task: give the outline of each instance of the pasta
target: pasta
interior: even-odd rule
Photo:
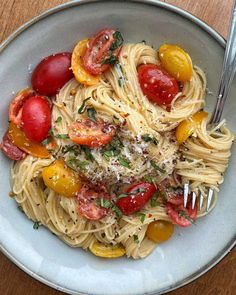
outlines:
[[[153,206],[150,201],[136,214],[118,217],[111,209],[105,217],[98,220],[90,220],[80,214],[76,197],[68,198],[45,186],[42,176],[43,169],[49,166],[57,159],[63,159],[71,169],[95,185],[104,182],[109,185],[109,194],[121,194],[123,187],[151,176],[157,186],[171,174],[181,188],[186,183],[190,184],[191,190],[206,197],[209,188],[214,189],[215,193],[211,209],[215,206],[220,185],[223,181],[223,175],[228,165],[233,136],[223,121],[216,128],[209,128],[206,116],[193,134],[182,145],[177,143],[174,132],[176,127],[183,121],[203,109],[205,104],[206,77],[203,71],[198,67],[194,67],[191,80],[183,83],[181,90],[172,101],[169,109],[150,102],[144,94],[139,84],[137,68],[142,64],[149,64],[160,65],[156,50],[143,43],[123,45],[119,57],[118,62],[101,76],[97,85],[85,86],[73,78],[60,90],[53,102],[52,121],[52,128],[57,147],[52,153],[50,158],[44,159],[28,155],[22,160],[14,163],[11,170],[12,188],[16,201],[30,219],[43,225],[72,247],[91,248],[94,243],[98,242],[108,245],[122,245],[127,256],[135,259],[144,258],[152,252],[157,245],[145,235],[149,224],[157,220],[172,221],[161,198],[160,203]],[[90,149],[88,154],[93,158],[89,160],[85,149],[73,143],[69,138],[60,135],[67,135],[69,127],[73,122],[86,119],[87,113],[77,111],[84,104],[84,109],[89,108],[95,110],[97,120],[119,125],[115,138],[119,156],[111,156],[106,148],[102,147]],[[125,159],[124,165],[118,165],[117,159]],[[205,214],[205,209],[198,213],[199,217]],[[148,134],[148,141],[142,140]]]

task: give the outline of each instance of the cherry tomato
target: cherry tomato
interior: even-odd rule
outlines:
[[[21,126],[22,122],[22,109],[25,102],[28,98],[34,95],[34,91],[28,88],[26,88],[17,93],[16,97],[14,98],[10,104],[9,111],[9,120],[16,124],[16,125]]]
[[[160,243],[165,241],[169,239],[172,235],[174,231],[174,227],[173,224],[167,221],[161,220],[156,220],[158,221],[151,222],[148,226],[146,233],[147,237],[151,240],[156,243]]]
[[[165,70],[158,66],[153,64],[147,64],[139,66],[138,71],[138,75],[140,86],[144,94],[150,102],[160,105],[170,105],[171,101],[172,101],[179,91],[179,87],[176,80],[168,74]]]
[[[42,95],[52,96],[56,94],[58,90],[64,86],[64,84],[68,82],[73,76],[73,74],[70,68],[71,64],[71,53],[64,52],[66,53],[60,53],[54,54],[43,59],[36,67],[33,72],[31,80],[33,89],[38,93]]]
[[[130,215],[142,209],[152,196],[156,190],[155,186],[153,184],[142,182],[144,183],[141,183],[135,184],[129,187],[124,195],[128,194],[127,195],[127,196],[122,197],[117,200],[116,204],[122,212],[122,213],[126,215]]]
[[[174,225],[175,224],[184,227],[190,226],[197,218],[197,215],[198,207],[196,203],[194,209],[192,209],[191,199],[189,196],[189,201],[186,208],[184,208],[184,203],[183,194],[179,196],[182,200],[182,202],[181,204],[174,202],[167,202],[166,207],[167,213],[170,217]]]
[[[104,191],[98,191],[97,187],[96,190],[87,186],[88,185],[83,185],[83,186],[77,194],[77,198],[79,206],[78,210],[80,214],[90,220],[98,220],[104,217],[108,214],[109,210],[109,209],[100,206],[95,202],[100,199],[104,199],[111,200],[111,197]]]
[[[180,144],[187,140],[196,130],[203,120],[203,119],[207,118],[208,114],[207,112],[201,111],[195,114],[191,117],[181,122],[176,129],[176,138],[179,144]]]
[[[173,77],[178,81],[183,82],[189,81],[191,79],[193,71],[191,58],[190,57],[183,49],[175,45],[165,44],[163,44],[159,49],[159,56],[161,63],[162,67]]]
[[[89,73],[93,75],[98,75],[106,71],[110,66],[110,65],[115,63],[119,54],[123,40],[122,36],[121,36],[120,32],[108,28],[100,31],[94,36],[90,40],[85,54],[83,59],[83,63],[85,70]]]
[[[125,255],[126,252],[124,246],[120,244],[114,245],[105,244],[98,242],[94,242],[89,248],[90,251],[96,256],[110,259],[113,258],[117,258],[122,256]]]
[[[21,128],[12,122],[10,122],[8,131],[10,139],[12,143],[25,152],[35,157],[42,158],[47,158],[51,157],[46,147],[41,144],[33,142],[28,139],[25,134],[21,129]]]
[[[8,132],[7,131],[3,137],[2,141],[1,148],[5,155],[9,158],[16,161],[24,159],[26,155],[26,153],[24,152],[15,145],[12,142]]]
[[[40,142],[46,138],[51,127],[51,109],[49,103],[44,97],[40,96],[34,96],[29,98],[28,98],[26,102],[24,104],[22,110],[22,128],[28,139],[35,142]]]
[[[81,181],[79,177],[72,169],[68,167],[62,159],[58,159],[49,166],[44,168],[42,171],[42,175],[45,185],[53,190],[59,194],[69,198],[74,197],[81,187]]]
[[[104,122],[100,120],[100,121],[95,122],[89,119],[84,119],[78,122],[74,122],[69,128],[69,136],[72,141],[76,143],[81,145],[85,145],[91,147],[99,147],[105,145],[112,140],[113,136],[114,136],[116,131],[115,126],[112,125]]]
[[[100,76],[96,76],[92,75],[85,70],[83,64],[83,58],[85,54],[88,44],[89,40],[88,39],[84,39],[79,42],[78,43],[75,47],[72,54],[71,65],[73,73],[77,81],[85,85],[94,85],[98,84]]]

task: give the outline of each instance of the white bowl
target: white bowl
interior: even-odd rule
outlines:
[[[173,237],[169,242],[162,244],[146,259],[136,261],[124,258],[115,260],[106,260],[100,259],[83,250],[70,248],[42,226],[38,231],[33,230],[32,223],[17,208],[15,201],[7,196],[10,189],[9,180],[9,169],[10,161],[0,153],[0,242],[1,250],[15,263],[33,277],[55,288],[71,294],[99,294],[103,295],[128,294],[160,294],[183,285],[198,277],[218,262],[235,245],[236,221],[236,200],[234,196],[236,189],[236,154],[234,145],[229,168],[225,176],[225,181],[222,185],[218,203],[214,211],[206,217],[199,220],[196,225],[186,229],[177,228]],[[14,93],[30,83],[30,70],[44,57],[53,53],[72,49],[76,42],[92,34],[101,28],[111,26],[119,29],[124,36],[126,42],[138,42],[144,39],[149,43],[157,47],[164,42],[177,43],[183,46],[191,56],[194,62],[205,70],[210,91],[216,94],[223,57],[225,41],[215,31],[193,16],[179,9],[158,1],[80,1],[70,2],[55,8],[34,19],[22,27],[5,41],[0,48],[0,79],[1,83],[0,92],[1,101],[0,108],[0,131],[1,137],[7,128],[8,110],[8,105]],[[229,100],[225,108],[224,115],[227,119],[229,127],[236,132],[236,84],[234,83]],[[207,109],[212,111],[216,96],[207,95]]]

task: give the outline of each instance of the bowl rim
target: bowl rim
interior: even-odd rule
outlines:
[[[163,8],[168,11],[170,11],[187,19],[195,24],[212,37],[224,48],[226,44],[226,40],[215,30],[206,23],[197,17],[190,13],[180,8],[167,3],[156,0],[114,0],[117,2],[127,2],[146,5],[150,6],[154,6],[159,8]],[[90,3],[108,2],[111,0],[72,0],[47,10],[26,22],[6,38],[7,39],[0,44],[0,55],[14,39],[34,24],[43,19],[60,11],[62,11],[73,7]],[[207,272],[215,266],[233,249],[236,244],[236,234],[219,253],[212,259],[206,264],[197,271],[180,281],[164,289],[157,292],[153,292],[145,293],[146,295],[163,294],[184,286],[192,282]],[[43,283],[48,286],[60,291],[70,294],[83,295],[88,295],[88,293],[80,292],[63,287],[57,284],[50,281],[34,272],[25,266],[22,262],[18,261],[16,257],[0,244],[0,251],[8,258],[17,266],[26,273],[35,279]]]

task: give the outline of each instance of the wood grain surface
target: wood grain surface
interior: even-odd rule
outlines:
[[[215,267],[207,273],[192,283],[168,294],[172,295],[232,295],[236,294],[236,248],[231,252]],[[63,0],[0,0],[0,43],[4,40],[21,25],[35,16],[50,8],[69,1]],[[48,287],[37,281],[26,274],[0,253],[0,295],[54,295],[65,294]],[[233,0],[165,0],[164,2],[178,6],[190,12],[204,21],[214,28],[221,34],[226,37]]]

